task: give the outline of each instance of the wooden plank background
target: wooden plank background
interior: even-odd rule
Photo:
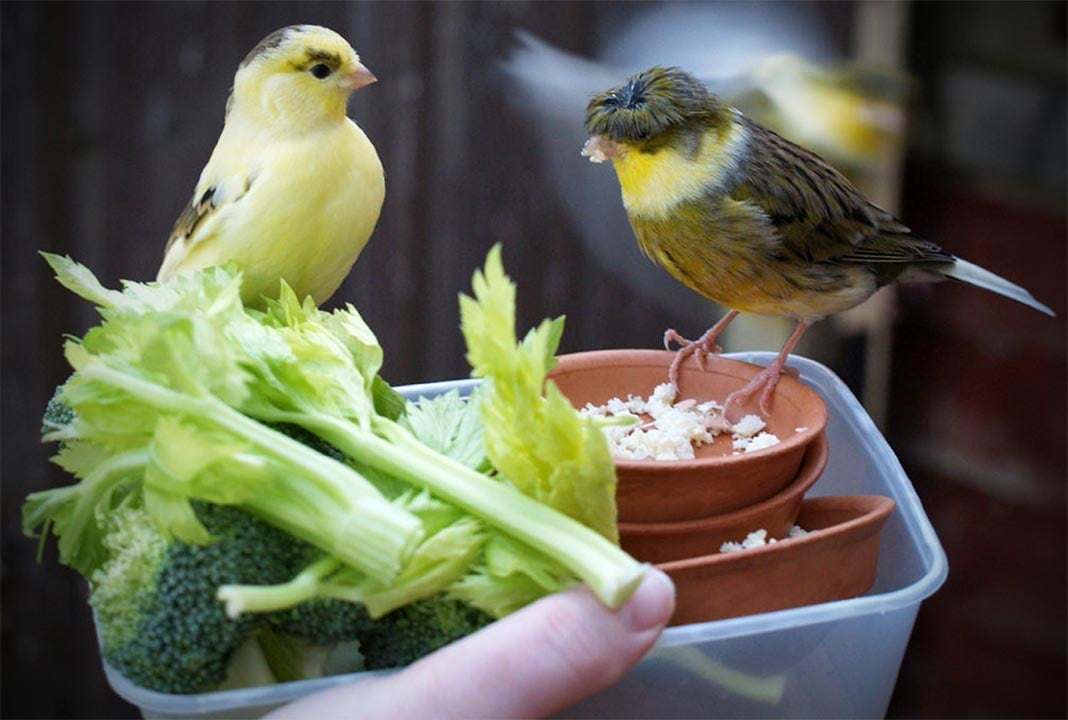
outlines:
[[[655,345],[666,326],[694,336],[715,316],[679,311],[693,302],[683,290],[675,302],[647,303],[588,256],[539,171],[537,147],[527,114],[508,100],[508,87],[497,64],[514,44],[514,30],[523,28],[565,49],[586,53],[600,37],[641,9],[641,3],[582,2],[168,3],[3,3],[2,7],[2,176],[3,432],[2,581],[3,715],[7,717],[129,717],[135,714],[105,685],[81,582],[73,572],[58,566],[51,546],[37,565],[34,543],[22,536],[19,519],[21,499],[34,490],[67,483],[37,439],[39,416],[55,385],[68,374],[60,350],[63,333],[81,333],[95,320],[90,310],[55,283],[37,251],[68,253],[94,270],[105,284],[153,278],[169,228],[184,204],[221,128],[223,106],[237,63],[260,38],[278,27],[302,21],[330,26],[348,37],[381,81],[355,95],[349,111],[375,142],[387,171],[387,200],[375,235],[334,301],[354,301],[379,336],[387,357],[384,375],[395,384],[465,375],[456,301],[492,243],[503,243],[506,268],[519,280],[519,324],[522,329],[551,314],[569,316],[562,350]],[[848,28],[851,6],[837,2],[824,8],[835,27]],[[917,376],[897,381],[921,396],[932,390]],[[641,261],[631,237],[622,237],[620,250]],[[1053,474],[1064,469],[1063,458],[1050,460]]]

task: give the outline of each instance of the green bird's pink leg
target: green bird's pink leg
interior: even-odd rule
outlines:
[[[704,370],[704,359],[706,355],[722,353],[722,349],[717,343],[717,338],[727,326],[738,314],[738,310],[731,310],[696,341],[690,341],[680,336],[673,328],[665,331],[664,340],[665,349],[669,350],[672,342],[678,343],[680,346],[669,368],[669,380],[677,389],[678,383],[678,372],[683,362],[692,355],[696,358],[700,368]]]
[[[762,414],[766,416],[770,414],[769,405],[774,390],[784,369],[787,357],[804,333],[816,320],[800,320],[778,354],[767,367],[754,376],[745,386],[729,394],[724,403],[724,415],[730,422],[737,422],[741,416],[735,417],[732,411],[760,391],[759,409]]]

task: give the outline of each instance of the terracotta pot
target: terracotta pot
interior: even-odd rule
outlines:
[[[776,388],[765,430],[778,436],[781,442],[768,448],[741,454],[733,454],[731,435],[722,433],[713,443],[696,448],[694,460],[616,460],[619,522],[663,522],[703,518],[756,504],[780,492],[796,477],[807,446],[824,431],[828,409],[817,393],[796,379],[784,375]],[[667,381],[667,370],[675,353],[655,350],[604,350],[562,355],[549,376],[575,407],[603,404],[611,398],[651,394],[656,385]],[[711,400],[722,402],[731,391],[739,388],[763,368],[755,365],[719,357],[709,357],[703,371],[694,363],[685,363],[679,375],[680,400],[692,398],[700,402]]]
[[[752,531],[765,529],[769,537],[784,538],[798,517],[804,495],[822,473],[827,461],[829,448],[826,433],[821,433],[807,448],[798,475],[786,488],[764,501],[732,512],[707,518],[669,523],[619,523],[620,541],[624,550],[641,561],[656,563],[717,553],[724,542],[742,540]]]
[[[800,526],[809,531],[808,535],[741,551],[716,554],[658,564],[674,581],[676,588],[676,609],[670,624],[680,625],[785,609],[857,596],[869,590],[874,582],[881,530],[894,507],[893,499],[872,495],[809,498],[803,502],[797,521]]]

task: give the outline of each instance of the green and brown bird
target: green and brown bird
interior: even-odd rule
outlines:
[[[775,359],[751,381],[726,399],[725,412],[733,415],[751,397],[759,395],[761,411],[765,414],[788,355],[807,328],[824,317],[857,306],[882,286],[898,282],[954,279],[999,293],[1050,315],[1054,313],[1024,289],[921,238],[891,214],[867,201],[843,175],[816,155],[752,121],[710,93],[700,81],[679,68],[657,66],[632,76],[623,84],[591,98],[584,118],[588,139],[582,153],[596,163],[611,159],[620,183],[625,210],[642,251],[690,289],[730,309],[728,313],[697,341],[683,340],[671,329],[665,335],[665,344],[676,341],[682,344],[670,369],[670,380],[676,383],[680,364],[688,357],[718,352],[717,337],[739,311],[795,318],[798,324]]]

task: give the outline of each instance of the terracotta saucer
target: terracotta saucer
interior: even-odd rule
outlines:
[[[875,495],[850,495],[807,499],[802,504],[797,523],[809,531],[807,535],[741,551],[722,553],[657,564],[676,584],[676,609],[670,624],[681,625],[784,609],[858,596],[870,589],[874,581],[881,530],[894,507],[893,499]]]
[[[714,554],[726,541],[742,541],[750,531],[765,529],[770,537],[784,537],[796,520],[805,494],[819,478],[825,468],[829,452],[828,439],[822,432],[806,450],[799,472],[793,481],[777,494],[754,505],[711,517],[670,523],[618,523],[622,548],[639,560],[655,563]]]

